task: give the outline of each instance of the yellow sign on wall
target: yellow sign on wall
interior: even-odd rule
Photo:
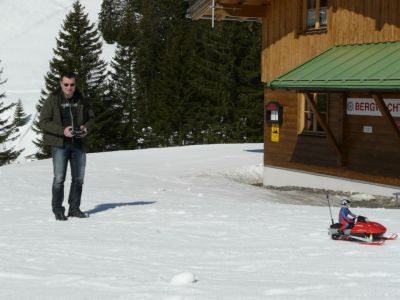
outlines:
[[[272,124],[271,129],[271,141],[274,142],[279,142],[279,124]]]

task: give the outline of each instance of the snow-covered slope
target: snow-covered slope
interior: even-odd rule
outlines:
[[[0,5],[0,65],[3,69],[2,79],[7,79],[7,83],[2,85],[0,92],[6,92],[8,102],[15,102],[20,98],[28,115],[32,115],[31,122],[32,122],[36,113],[35,107],[40,97],[40,91],[44,86],[44,77],[49,68],[49,62],[53,55],[53,49],[56,45],[56,38],[65,17],[71,9],[74,0],[37,0],[33,1],[19,0],[1,0]],[[21,137],[16,143],[17,149],[26,148],[19,161],[24,161],[23,156],[37,152],[31,142],[35,135],[30,129],[30,124],[21,129]],[[93,23],[97,22],[102,0],[80,0]],[[109,62],[113,55],[114,46],[104,45],[103,54],[105,60]]]
[[[244,144],[240,145],[213,145],[89,154],[87,172],[81,208],[91,214],[89,219],[70,219],[66,222],[55,222],[50,209],[51,196],[52,160],[46,160],[0,167],[0,299],[113,299],[196,300],[333,299],[400,299],[400,265],[400,241],[388,241],[384,246],[366,246],[355,243],[331,240],[327,234],[330,218],[328,208],[319,206],[281,204],[273,192],[246,184],[262,179],[262,144]],[[367,216],[384,224],[390,232],[400,232],[399,210],[352,208],[354,213]],[[338,199],[332,199],[334,216],[338,211]]]

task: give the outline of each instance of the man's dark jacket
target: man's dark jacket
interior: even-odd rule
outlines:
[[[61,90],[58,90],[48,96],[42,107],[39,120],[39,126],[44,132],[44,136],[43,140],[46,145],[57,146],[64,146],[64,129],[61,115],[60,106],[64,97]],[[93,128],[94,122],[94,114],[88,101],[77,89],[73,96],[78,98],[77,117],[77,126],[85,125],[88,135]],[[85,137],[81,140],[83,145],[85,148]]]

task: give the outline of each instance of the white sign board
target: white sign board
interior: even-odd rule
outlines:
[[[373,131],[373,127],[371,126],[363,126],[363,132],[366,133],[372,133]]]
[[[270,120],[273,121],[279,122],[279,115],[278,110],[273,110],[272,112],[271,110],[271,115]]]
[[[347,115],[354,115],[377,116],[381,116],[381,114],[378,107],[375,103],[374,99],[370,98],[347,98]],[[400,99],[383,99],[390,112],[393,117],[400,117]]]

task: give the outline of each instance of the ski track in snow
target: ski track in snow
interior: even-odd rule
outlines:
[[[262,159],[262,152],[247,151],[262,148],[261,144],[238,145],[212,145],[89,154],[82,204],[82,209],[90,213],[90,218],[82,220],[70,218],[67,222],[55,222],[50,209],[52,170],[51,160],[11,165],[0,168],[0,217],[2,228],[0,239],[0,299],[215,299],[219,300],[266,299],[396,299],[400,296],[398,285],[400,281],[399,241],[388,241],[382,246],[367,246],[356,243],[330,240],[327,231],[331,220],[327,207],[283,204],[273,192],[247,184],[246,171],[252,181]],[[383,223],[391,233],[400,231],[399,210],[353,208],[355,212]],[[343,290],[358,291],[343,296]],[[66,191],[70,185],[67,178]]]

